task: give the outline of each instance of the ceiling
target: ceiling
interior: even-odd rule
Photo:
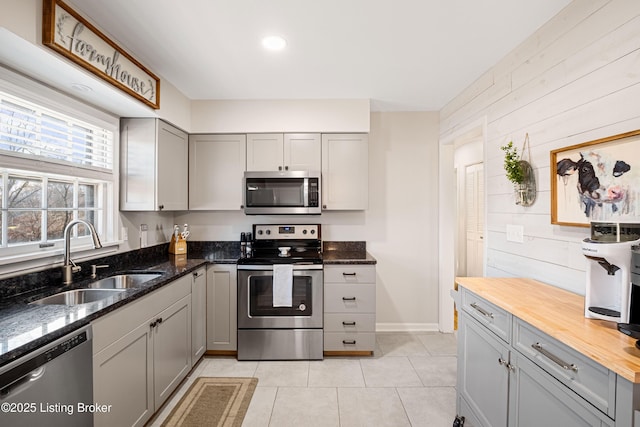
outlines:
[[[191,0],[68,0],[69,4],[112,38],[154,73],[167,80],[190,99],[370,99],[373,111],[429,111],[438,110],[567,5],[571,0],[445,0]],[[289,45],[281,52],[264,51],[260,43],[262,37],[274,34],[283,36]]]

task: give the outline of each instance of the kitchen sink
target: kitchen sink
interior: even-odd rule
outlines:
[[[100,301],[108,298],[126,290],[124,289],[76,289],[55,294],[32,302],[31,304],[42,305],[67,305],[71,306],[85,304]]]
[[[139,273],[135,273],[121,274],[104,278],[89,284],[88,287],[93,289],[110,290],[122,290],[138,286],[141,284],[161,276],[164,273],[154,272]]]

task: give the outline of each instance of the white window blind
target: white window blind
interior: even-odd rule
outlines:
[[[0,91],[0,154],[30,158],[50,162],[97,170],[112,172],[113,168],[113,132],[94,125],[32,103]]]

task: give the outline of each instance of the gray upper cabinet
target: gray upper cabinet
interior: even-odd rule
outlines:
[[[321,171],[321,134],[309,133],[294,133],[290,134],[269,133],[265,134],[247,134],[247,171]]]
[[[188,206],[188,137],[187,133],[161,120],[152,118],[121,118],[120,129],[121,134],[120,169],[120,211],[171,211],[186,210]]]
[[[189,136],[189,210],[240,210],[242,203],[242,180],[245,169],[246,155],[246,134],[198,134]]]
[[[322,210],[366,210],[368,206],[368,134],[323,134],[321,143],[322,161]]]

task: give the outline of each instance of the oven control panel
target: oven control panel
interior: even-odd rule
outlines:
[[[264,225],[254,225],[254,240],[284,240],[299,239],[320,240],[320,224],[306,224],[284,225],[272,224]]]

